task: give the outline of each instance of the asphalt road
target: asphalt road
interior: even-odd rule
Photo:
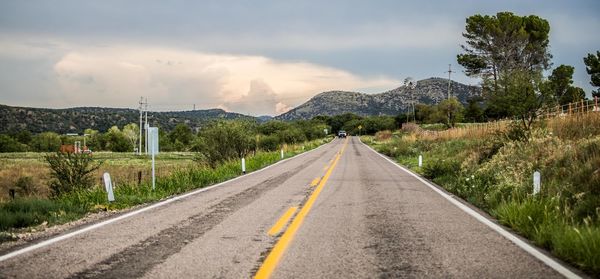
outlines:
[[[1,261],[0,278],[241,278],[269,276],[273,278],[557,278],[563,277],[547,265],[453,204],[412,175],[404,171],[371,150],[356,138],[339,139],[318,149],[213,188],[84,232]]]

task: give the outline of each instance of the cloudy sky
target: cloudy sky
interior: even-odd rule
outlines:
[[[457,71],[452,79],[469,84],[477,84],[478,80],[465,77],[455,58],[459,52],[466,17],[475,14],[494,14],[500,11],[512,11],[520,15],[535,14],[549,20],[552,29],[550,39],[554,65],[566,64],[575,66],[575,84],[585,89],[588,95],[592,88],[582,60],[586,54],[600,49],[600,16],[600,0],[544,1],[540,0],[490,1],[471,0],[451,1],[228,1],[119,1],[115,0],[89,1],[0,1],[0,104],[59,108],[79,106],[135,107],[140,96],[146,96],[153,110],[184,110],[219,107],[227,110],[254,115],[277,115],[305,101],[319,92],[331,90],[350,90],[369,93],[380,92],[398,87],[406,76],[418,79],[445,75],[449,64]]]

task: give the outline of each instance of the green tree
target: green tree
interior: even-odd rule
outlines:
[[[294,144],[306,141],[306,137],[304,132],[299,128],[295,126],[293,126],[285,130],[277,132],[276,134],[279,138],[282,143]]]
[[[128,141],[131,146],[137,146],[138,141],[139,137],[139,131],[140,133],[139,126],[135,123],[131,123],[124,126],[122,132],[123,135]]]
[[[464,120],[467,122],[484,122],[485,118],[484,111],[482,107],[483,98],[481,97],[475,97],[468,100],[467,101],[467,106],[464,111]]]
[[[554,69],[546,82],[543,83],[541,87],[541,91],[545,91],[545,94],[549,97],[547,101],[563,105],[569,103],[579,101],[585,98],[585,92],[583,92],[583,96],[580,95],[583,89],[572,86],[573,82],[574,67],[566,65],[561,65]]]
[[[56,152],[59,150],[62,143],[61,139],[59,135],[53,132],[45,132],[36,135],[33,137],[30,145],[34,151],[41,152]]]
[[[354,118],[345,122],[341,129],[346,131],[348,135],[358,135],[359,131],[358,127],[360,126],[364,128],[365,126],[364,119],[360,118]],[[361,132],[364,133],[364,130]]]
[[[85,139],[85,144],[90,150],[95,151],[104,150],[105,146],[105,141],[103,135],[97,130],[89,129],[85,129],[84,131]]]
[[[117,126],[112,126],[105,135],[106,144],[106,148],[111,151],[116,152],[130,152],[134,150],[134,146],[130,142]]]
[[[164,131],[166,130],[159,128],[159,142],[160,150],[162,151],[169,152],[177,150],[175,144],[171,141],[170,134]],[[198,146],[193,147],[197,149],[198,149]]]
[[[170,132],[169,137],[170,138],[172,142],[178,141],[182,143],[183,144],[187,145],[191,143],[194,137],[194,136],[191,129],[188,125],[184,123],[179,123],[181,124],[177,124],[175,128]]]
[[[346,113],[344,114],[332,116],[328,124],[331,128],[331,132],[335,134],[337,134],[339,130],[341,130],[345,123],[351,120],[356,119],[361,119],[363,118],[359,116],[352,113]]]
[[[588,56],[583,59],[586,66],[586,70],[587,72],[590,76],[591,80],[590,84],[596,87],[600,87],[600,51],[597,51],[596,55],[592,54],[593,53],[588,54]],[[591,92],[594,97],[599,97],[600,99],[600,88],[595,91]]]
[[[578,87],[569,87],[566,92],[563,96],[560,101],[561,104],[567,104],[569,103],[578,102],[585,99],[585,92],[582,88]]]
[[[402,129],[402,124],[406,123],[409,121],[409,117],[407,113],[400,113],[394,117],[396,125],[396,128],[400,129],[401,127]]]
[[[462,105],[455,96],[451,98],[444,100],[438,104],[438,111],[443,114],[445,118],[444,124],[446,124],[448,128],[454,127],[456,123],[462,120],[463,116],[463,111],[464,109]]]
[[[395,118],[390,116],[371,116],[365,118],[363,122],[364,124],[361,131],[362,134],[374,134],[379,131],[390,130],[394,130],[396,126]]]
[[[259,133],[263,134],[264,135],[271,135],[284,130],[288,129],[291,125],[289,123],[277,120],[271,120],[260,125],[258,128]]]
[[[27,145],[21,143],[9,136],[4,134],[0,134],[0,152],[23,152],[27,151]]]
[[[274,151],[279,150],[280,146],[280,141],[279,137],[275,134],[264,136],[259,136],[257,141],[257,145],[259,149],[269,151]]]
[[[30,144],[32,140],[32,133],[26,130],[21,130],[15,134],[14,138],[19,142],[26,145]]]
[[[514,72],[502,76],[500,82],[504,84],[502,90],[492,95],[488,105],[492,107],[501,115],[507,117],[516,117],[520,122],[522,128],[528,131],[536,118],[539,110],[544,104],[549,97],[544,91],[540,91],[539,87],[541,83],[541,74],[533,76],[531,72],[527,71],[512,71]]]
[[[204,156],[212,167],[223,161],[235,158],[241,158],[256,148],[256,141],[255,136],[256,132],[256,128],[249,123],[242,121],[220,121],[211,124],[204,128],[200,133],[202,139],[200,148]]]
[[[418,122],[425,123],[429,123],[431,119],[431,116],[435,114],[436,107],[435,109],[435,107],[431,105],[421,104],[416,104],[415,109],[416,121]],[[409,116],[409,119],[413,117]]]
[[[519,16],[509,12],[500,12],[495,15],[473,15],[466,19],[466,31],[463,35],[467,44],[462,46],[464,53],[457,55],[457,62],[464,67],[466,75],[481,77],[484,81],[485,87],[491,86],[490,91],[497,92],[501,86],[499,82],[503,75],[510,74],[513,70],[524,71],[541,72],[550,66],[551,55],[548,51],[550,26],[546,20],[534,15],[524,16]]]
[[[330,131],[330,127],[322,121],[313,119],[309,121],[305,120],[298,120],[291,123],[291,125],[300,129],[301,129],[304,134],[304,138],[307,140],[313,140],[319,138],[325,137],[324,128]]]

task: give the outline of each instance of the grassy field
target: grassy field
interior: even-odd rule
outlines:
[[[394,158],[399,162],[474,205],[486,211],[503,223],[560,258],[595,276],[600,275],[600,112],[569,117],[549,119],[539,122],[531,132],[524,132],[509,124],[466,127],[461,129],[436,132],[411,131],[379,133],[376,137],[364,137],[364,141],[379,151]],[[534,171],[539,171],[543,180],[540,194],[533,195],[532,178]],[[423,167],[418,167],[418,155],[423,155]]]
[[[50,170],[44,158],[47,153],[37,153],[29,152],[27,153],[0,153],[0,202],[5,202],[9,200],[9,189],[13,189],[20,190],[16,182],[24,177],[31,177],[31,185],[32,189],[31,193],[23,193],[20,191],[16,194],[20,196],[27,195],[42,197],[47,197],[49,193],[48,184]],[[92,155],[95,159],[102,162],[100,169],[96,171],[95,176],[98,184],[102,183],[102,173],[109,172],[114,183],[119,184],[124,183],[126,184],[137,183],[138,179],[138,172],[142,171],[142,181],[145,182],[149,181],[151,173],[151,161],[149,156],[140,156],[130,153],[97,152]],[[195,153],[172,152],[159,154],[156,158],[156,163],[157,177],[162,177],[167,176],[179,169],[190,167],[195,164],[193,160]]]
[[[37,225],[50,226],[78,219],[88,213],[109,210],[123,209],[136,205],[159,200],[195,189],[207,186],[227,180],[242,174],[239,160],[229,160],[213,168],[204,164],[193,161],[193,155],[185,153],[167,153],[158,157],[157,169],[164,168],[156,183],[156,190],[152,190],[150,182],[146,180],[139,184],[136,177],[132,183],[126,179],[130,172],[149,167],[149,161],[130,154],[98,153],[96,158],[104,160],[106,165],[98,171],[114,170],[111,174],[116,175],[117,183],[114,187],[115,202],[109,203],[104,188],[100,183],[91,189],[72,192],[51,199],[38,193],[27,197],[19,197],[15,199],[0,203],[0,242],[14,240],[17,232],[26,231]],[[43,191],[49,192],[44,180],[48,175],[41,154],[24,154],[20,159],[18,154],[9,154],[2,159],[26,167],[20,174],[29,173],[36,176],[36,181],[41,181],[40,188],[45,187]],[[262,168],[280,160],[280,152],[257,152],[246,157],[246,171],[251,172]],[[284,147],[284,154],[286,158],[315,148],[331,140],[327,138]],[[47,174],[41,173],[42,168]],[[123,182],[119,182],[120,176]]]

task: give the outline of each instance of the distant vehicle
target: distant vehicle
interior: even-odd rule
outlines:
[[[338,137],[341,138],[345,138],[347,135],[346,131],[342,130],[341,129],[338,133]]]

